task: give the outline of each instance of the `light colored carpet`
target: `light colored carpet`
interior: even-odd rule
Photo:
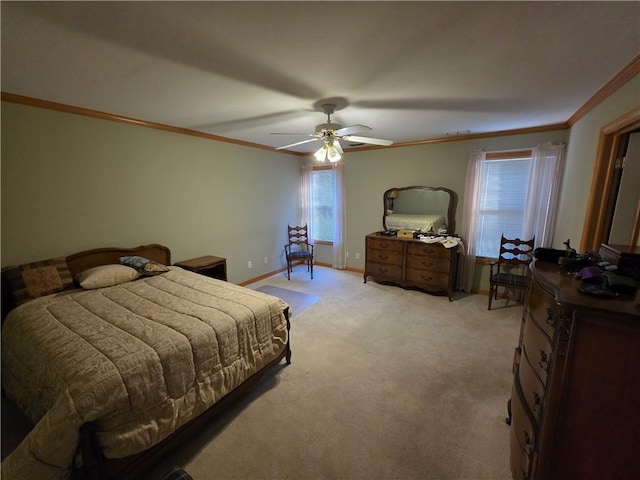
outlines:
[[[170,464],[181,465],[197,480],[250,479],[332,479],[509,480],[509,429],[504,420],[511,388],[513,351],[518,338],[521,306],[487,310],[487,296],[457,294],[453,303],[444,297],[382,285],[369,281],[365,285],[361,274],[317,267],[313,281],[306,272],[295,273],[288,282],[285,274],[277,274],[249,287],[274,286],[322,297],[291,320],[292,365],[277,367],[225,416],[213,422],[158,467],[158,477]]]

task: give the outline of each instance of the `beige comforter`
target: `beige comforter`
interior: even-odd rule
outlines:
[[[77,290],[33,300],[13,310],[4,323],[2,334],[2,383],[6,392],[36,425],[22,444],[2,464],[3,480],[68,478],[77,452],[80,426],[86,422],[96,422],[101,443],[108,458],[120,458],[140,452],[159,442],[177,428],[204,411],[281,353],[286,345],[288,335],[284,311],[287,305],[278,298],[173,267],[167,273],[111,287],[88,291]]]

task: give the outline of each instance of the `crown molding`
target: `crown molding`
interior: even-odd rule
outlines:
[[[630,61],[623,69],[601,88],[581,107],[567,120],[568,128],[572,126],[579,120],[603,101],[614,93],[620,88],[634,77],[640,73],[640,53],[635,58]]]
[[[212,140],[255,148],[271,151],[275,151],[274,147],[234,139],[189,129],[117,115],[90,109],[19,95],[2,91],[0,97],[2,101],[68,113],[106,120],[145,127]],[[301,155],[300,152],[287,152],[292,154]]]
[[[380,146],[368,146],[352,148],[346,148],[345,151],[362,151],[422,145],[510,135],[515,135],[567,129],[573,126],[576,122],[638,74],[640,73],[640,53],[623,68],[623,69],[601,88],[565,122],[561,123],[533,127],[454,136],[395,143],[388,147]],[[112,114],[95,110],[10,93],[2,91],[0,100],[8,102],[80,115],[146,127],[207,139],[271,151],[277,151],[274,147],[234,139],[189,129]],[[280,152],[298,156],[311,156],[311,152],[298,152],[290,150],[279,150]]]

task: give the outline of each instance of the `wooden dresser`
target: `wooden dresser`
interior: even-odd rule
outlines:
[[[430,244],[411,238],[400,238],[392,236],[386,236],[379,233],[373,233],[365,236],[366,248],[366,256],[364,278],[365,284],[369,276],[379,283],[389,283],[410,288],[417,288],[432,293],[440,293],[447,294],[450,302],[455,289],[459,254],[456,247],[446,248],[440,243]]]
[[[605,299],[578,293],[579,282],[556,265],[535,260],[531,266],[532,280],[524,307],[520,338],[514,357],[514,379],[511,397],[508,403],[510,430],[510,463],[514,479],[600,480],[609,479],[640,479],[640,308],[632,296]]]

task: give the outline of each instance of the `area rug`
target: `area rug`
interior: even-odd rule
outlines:
[[[268,285],[264,285],[256,288],[257,291],[278,297],[285,301],[290,306],[293,313],[292,316],[300,314],[304,310],[318,301],[321,297],[316,296],[290,290],[279,287]]]

